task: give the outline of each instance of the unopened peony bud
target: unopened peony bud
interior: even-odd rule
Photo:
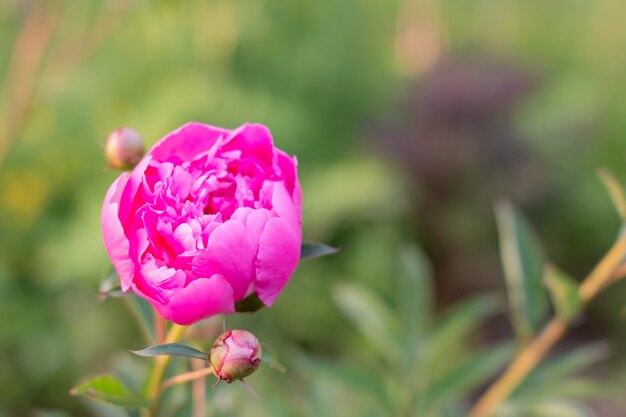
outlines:
[[[128,169],[132,168],[140,161],[144,154],[144,147],[141,137],[138,132],[130,128],[119,128],[112,132],[108,137],[105,146],[105,153],[107,161],[111,167],[118,169]]]
[[[244,330],[230,330],[221,334],[216,340],[209,353],[210,357],[209,362],[215,376],[220,380],[224,380],[228,383],[241,379],[253,373],[259,366],[261,362],[261,347],[257,338],[252,334]]]

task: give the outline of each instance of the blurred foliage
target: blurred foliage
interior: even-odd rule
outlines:
[[[496,317],[484,330],[470,330],[494,310],[491,301],[471,301],[439,315],[440,306],[467,297],[468,292],[502,288],[491,204],[495,198],[510,197],[529,214],[550,253],[574,276],[582,276],[609,244],[619,223],[592,172],[597,165],[608,166],[623,179],[625,122],[623,101],[626,33],[622,21],[626,6],[616,1],[556,1],[540,4],[522,1],[362,0],[295,2],[291,0],[83,0],[7,0],[0,2],[0,308],[0,416],[112,416],[115,410],[78,401],[67,394],[83,375],[110,371],[126,375],[125,384],[139,390],[133,376],[145,367],[145,361],[113,353],[144,347],[143,335],[119,299],[97,303],[98,286],[109,265],[100,239],[99,212],[104,193],[116,174],[106,170],[100,144],[111,130],[126,125],[137,129],[149,144],[190,119],[232,128],[248,120],[268,124],[278,146],[297,156],[304,193],[304,237],[342,247],[341,255],[305,263],[272,309],[229,319],[229,324],[249,329],[276,348],[290,371],[285,375],[262,370],[249,379],[265,399],[254,402],[243,389],[222,385],[209,393],[212,415],[348,415],[387,415],[402,408],[457,415],[506,353],[506,345],[487,354],[473,340],[479,332],[491,347],[493,337],[511,330]],[[582,338],[608,337],[617,342],[615,369],[623,358],[626,336],[621,311],[626,288],[619,284],[596,304],[593,326]],[[392,286],[393,266],[406,240],[420,240],[433,262],[434,283],[423,270]],[[552,397],[530,403],[519,397],[532,411],[516,408],[507,415],[584,415],[582,409]],[[353,323],[367,338],[357,334],[350,320],[369,301],[381,312],[375,331]],[[395,348],[383,352],[376,331],[390,332],[399,339]],[[430,400],[411,405],[407,393],[428,390],[439,390]],[[453,344],[433,352],[433,329],[447,329],[438,337]],[[558,387],[583,365],[545,380]],[[171,401],[186,404],[182,389],[174,389]],[[406,363],[425,369],[409,378]],[[486,362],[485,369],[472,369],[473,360]],[[596,351],[582,350],[581,357],[596,358]],[[394,379],[389,367],[400,367],[403,373]],[[585,396],[566,384],[569,396]],[[420,353],[410,359],[409,346]],[[461,370],[470,380],[454,377]],[[428,363],[419,355],[434,355]]]

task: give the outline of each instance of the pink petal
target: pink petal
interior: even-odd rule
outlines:
[[[274,151],[273,143],[271,134],[268,128],[259,124],[245,124],[232,131],[222,149],[222,152],[227,152],[230,150],[241,150],[244,157],[254,157],[262,161],[266,164],[271,166],[273,161]]]
[[[297,176],[296,172],[297,168],[297,160],[295,157],[291,157],[284,152],[280,150],[276,149],[275,158],[276,164],[280,170],[280,175],[286,185],[288,192],[293,193],[297,182]]]
[[[269,219],[275,217],[269,210],[263,209],[258,209],[251,213],[246,220],[246,228],[251,241],[255,244],[255,253],[258,252],[258,247],[261,235]]]
[[[231,215],[230,219],[239,221],[243,224],[246,224],[246,220],[250,214],[254,211],[254,209],[247,207],[240,207],[235,210],[235,212]]]
[[[267,223],[260,237],[259,248],[256,263],[256,284],[257,295],[266,306],[271,306],[290,278],[297,266],[300,255],[301,238],[297,236],[292,227],[285,220],[278,218],[272,218]]]
[[[273,211],[278,214],[278,216],[287,222],[298,237],[300,238],[302,233],[301,216],[301,203],[294,201],[294,199],[287,191],[283,183],[276,183],[273,188],[272,195],[272,201]],[[296,196],[299,201],[300,199],[300,189],[299,184],[296,188]]]
[[[110,187],[106,194],[102,210],[102,217],[101,217],[103,237],[105,248],[111,259],[114,267],[120,277],[122,290],[127,291],[130,287],[134,275],[135,267],[129,253],[130,251],[129,242],[126,236],[118,215],[119,207],[119,202],[129,179],[128,173],[122,173]]]
[[[253,244],[249,240],[246,229],[240,221],[228,220],[213,231],[209,237],[207,248],[200,254],[195,257],[193,263],[193,273],[197,276],[209,276],[215,274],[220,274],[229,282],[233,289],[234,299],[238,301],[245,296],[254,276],[254,257],[255,253]]]
[[[166,161],[174,155],[185,161],[189,161],[194,159],[201,154],[208,151],[214,144],[220,136],[227,137],[230,132],[224,129],[199,123],[191,122],[184,125],[175,131],[167,135],[156,144],[150,152],[154,159],[160,161]]]
[[[136,210],[138,209],[142,202],[137,200],[142,200],[138,194],[139,188],[142,186],[145,172],[151,160],[150,156],[146,155],[135,167],[131,173],[123,192],[118,200],[120,204],[119,214],[119,218],[122,225],[126,226],[127,222],[131,222]]]
[[[150,302],[164,318],[180,325],[189,325],[205,318],[219,314],[234,312],[234,300],[231,286],[225,278],[219,275],[214,275],[209,278],[198,278],[192,281],[183,289],[179,291],[164,304],[152,301]]]

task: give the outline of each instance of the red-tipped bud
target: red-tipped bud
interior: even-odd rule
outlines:
[[[213,372],[218,379],[230,383],[236,380],[240,380],[254,372],[259,366],[261,362],[261,347],[257,338],[252,334],[244,330],[230,330],[221,334],[216,340],[209,353],[210,357],[209,362]]]
[[[132,168],[140,161],[144,154],[144,147],[141,136],[134,130],[130,128],[119,128],[112,132],[108,137],[105,146],[105,154],[107,161],[111,167],[118,169],[128,169]]]

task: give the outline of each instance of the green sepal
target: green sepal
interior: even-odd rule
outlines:
[[[552,265],[547,265],[544,269],[544,281],[548,290],[557,314],[561,318],[567,321],[571,320],[581,311],[583,304],[579,290],[579,285],[567,274]]]
[[[251,313],[257,311],[261,309],[265,306],[256,293],[253,293],[247,297],[235,303],[235,312],[247,312]]]

